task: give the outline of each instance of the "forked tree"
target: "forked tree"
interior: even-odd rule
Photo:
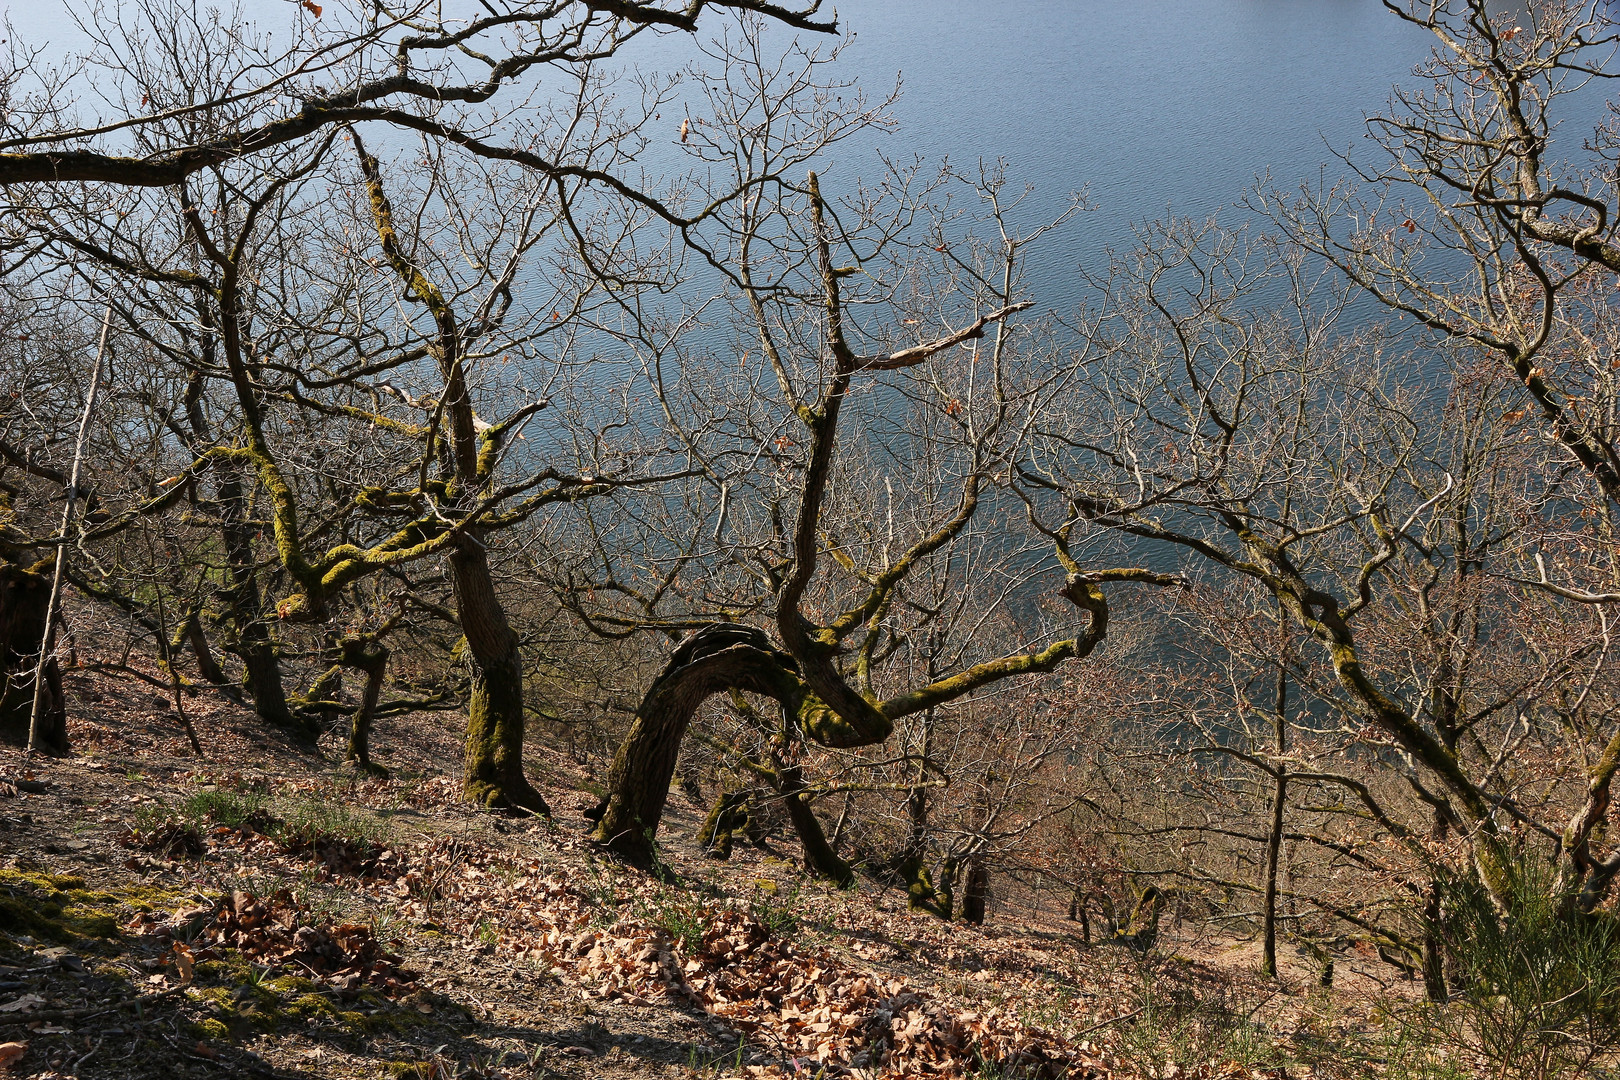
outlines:
[[[602,629],[690,629],[647,691],[613,763],[595,838],[633,860],[649,860],[684,737],[696,711],[714,694],[758,695],[782,715],[774,762],[755,762],[788,805],[813,871],[839,881],[851,876],[811,811],[798,740],[841,750],[883,743],[899,720],[1091,654],[1107,633],[1106,582],[1171,583],[1174,577],[1133,568],[1088,570],[1068,554],[1061,526],[1048,531],[1066,580],[1059,593],[1086,621],[1037,630],[1007,651],[963,650],[947,668],[926,673],[901,662],[900,645],[917,631],[909,605],[920,569],[958,553],[965,535],[1004,514],[997,494],[1030,420],[1067,368],[1025,355],[1010,320],[1034,305],[1020,293],[1024,249],[1051,225],[1014,230],[1001,177],[990,174],[961,187],[997,229],[986,244],[955,233],[916,171],[894,171],[834,202],[813,170],[802,184],[791,175],[825,144],[815,132],[843,128],[865,108],[857,98],[840,114],[836,92],[816,91],[814,58],[785,72],[745,36],[711,90],[709,114],[697,118],[696,151],[726,170],[724,185],[752,193],[716,219],[715,251],[739,328],[716,368],[737,373],[728,395],[692,394],[662,370],[683,357],[647,316],[636,323],[650,387],[678,430],[703,434],[686,442],[693,459],[704,462],[685,535],[666,539],[661,569],[633,583],[633,564],[601,549],[598,578],[572,588],[581,616]],[[873,435],[874,412],[908,400],[944,416],[930,450],[950,463],[935,497],[920,505],[897,504],[892,489],[915,490],[919,479],[901,472],[890,486],[886,529],[867,454],[882,455],[889,472],[917,461],[927,430],[902,430],[887,449]],[[778,84],[801,88],[808,109],[774,93]],[[614,605],[580,603],[583,584]],[[686,410],[712,409],[699,423]],[[863,434],[846,442],[852,421]]]

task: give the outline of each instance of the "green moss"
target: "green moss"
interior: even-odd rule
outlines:
[[[87,885],[82,877],[71,875],[56,875],[12,869],[0,870],[0,887],[9,886],[26,886],[45,891],[62,892],[69,890],[83,890]]]
[[[173,907],[185,894],[177,890],[145,885],[134,885],[129,887],[120,889],[115,893],[99,894],[111,897],[116,897],[118,902],[136,912],[148,912],[163,907]]]
[[[75,905],[64,910],[63,919],[76,935],[83,937],[109,938],[117,935],[119,926],[118,920],[113,915]]]
[[[117,935],[126,910],[150,910],[153,903],[174,898],[177,894],[145,886],[107,891],[88,889],[83,877],[0,869],[0,929],[58,942],[69,942],[82,938],[111,938]]]
[[[326,1014],[339,1015],[330,999],[318,993],[309,992],[292,999],[287,1005],[287,1011],[302,1019],[308,1019]]]
[[[386,1063],[383,1067],[382,1076],[394,1080],[425,1080],[436,1073],[435,1067],[428,1063],[420,1062],[397,1061]]]
[[[218,1023],[235,1039],[305,1026],[314,1021],[325,1022],[353,1035],[368,1036],[381,1032],[400,1033],[432,1021],[416,1013],[392,1007],[386,998],[372,990],[363,990],[351,1001],[342,1003],[320,990],[318,983],[301,977],[285,976],[256,983],[246,979],[233,990],[218,987],[199,989],[198,996],[219,1011]]]
[[[230,1029],[223,1021],[216,1019],[207,1019],[192,1025],[193,1033],[201,1039],[226,1040],[230,1038]]]
[[[46,908],[39,905],[37,901],[20,901],[14,897],[0,894],[0,930],[16,934],[25,934],[42,940],[57,941],[72,940],[72,934],[60,919],[60,907]]]

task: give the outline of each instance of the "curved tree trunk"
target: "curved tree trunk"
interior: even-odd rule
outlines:
[[[772,697],[792,708],[802,695],[797,678],[786,665],[792,662],[772,648],[763,631],[735,624],[715,624],[699,630],[679,645],[645,696],[624,742],[620,745],[609,773],[607,802],[593,837],[632,862],[647,864],[652,860],[653,843],[673,777],[681,743],[693,715],[709,696],[735,688]]]
[[[385,678],[390,652],[377,642],[344,642],[344,659],[349,665],[362,671],[366,677],[361,701],[352,717],[345,759],[367,773],[380,776],[387,776],[387,769],[373,763],[369,757],[369,736]]]

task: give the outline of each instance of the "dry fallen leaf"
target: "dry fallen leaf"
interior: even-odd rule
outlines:
[[[192,981],[194,969],[194,958],[190,949],[179,942],[174,942],[174,965],[183,985],[188,985]]]
[[[28,1044],[23,1042],[7,1042],[0,1045],[0,1068],[6,1068],[21,1059],[26,1052]]]

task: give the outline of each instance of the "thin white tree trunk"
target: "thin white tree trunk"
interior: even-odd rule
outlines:
[[[53,575],[40,651],[34,674],[33,698],[30,715],[28,750],[32,753],[38,746],[44,698],[44,681],[45,667],[55,648],[55,634],[65,560],[63,550],[71,530],[78,492],[84,448],[100,384],[112,309],[110,300],[106,308],[90,383],[78,432],[66,496],[62,522],[54,559]]]

